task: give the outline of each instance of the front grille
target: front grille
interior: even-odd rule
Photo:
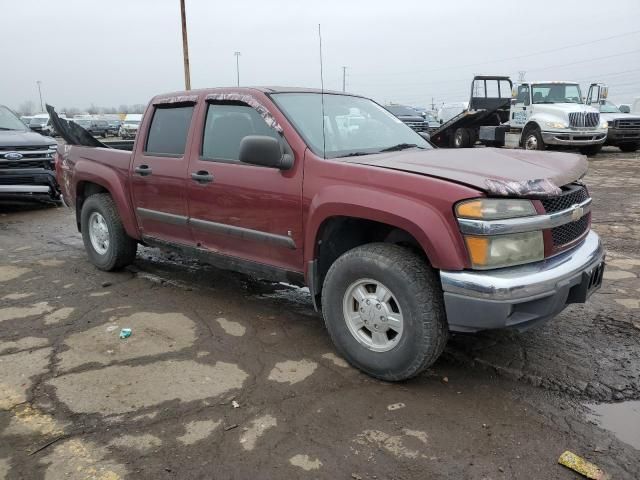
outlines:
[[[620,119],[614,121],[614,128],[621,129],[640,129],[640,119]]]
[[[0,170],[11,169],[23,169],[34,168],[50,170],[54,170],[53,160],[30,160],[8,161],[4,161],[0,159]]]
[[[426,122],[413,122],[409,121],[407,122],[403,122],[415,131],[428,131],[428,123]]]
[[[5,152],[9,151],[14,152],[12,151],[17,151],[20,153],[22,153],[26,151],[43,150],[47,150],[47,146],[45,145],[39,145],[35,146],[0,146],[0,152],[5,151]]]
[[[587,230],[589,226],[589,222],[590,214],[587,214],[578,220],[551,229],[552,238],[554,247],[561,247],[571,243],[580,238]]]
[[[29,185],[34,184],[41,183],[43,182],[37,182],[35,176],[0,176],[0,185]]]
[[[589,198],[587,190],[584,186],[577,184],[570,184],[562,187],[563,192],[558,196],[549,198],[541,199],[541,201],[545,209],[546,213],[552,213],[568,209],[569,208],[576,204],[582,203]]]
[[[586,128],[593,128],[598,126],[600,121],[600,117],[599,113],[595,112],[573,112],[569,114],[569,123],[570,127]]]

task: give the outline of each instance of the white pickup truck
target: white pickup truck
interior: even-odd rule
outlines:
[[[572,82],[544,81],[538,82],[525,82],[513,85],[507,76],[476,76],[472,84],[469,108],[445,123],[431,135],[431,141],[440,147],[452,147],[457,148],[472,147],[477,141],[488,146],[519,148],[531,150],[543,150],[547,148],[578,148],[582,154],[593,155],[600,150],[607,136],[607,123],[601,118],[598,110],[583,103],[579,84]]]

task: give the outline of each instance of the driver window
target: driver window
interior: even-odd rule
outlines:
[[[522,85],[518,87],[518,92],[516,102],[518,104],[530,105],[529,89],[528,85]]]
[[[246,136],[251,135],[270,136],[280,141],[280,136],[277,131],[267,125],[265,121],[257,111],[248,105],[239,103],[212,103],[208,105],[204,129],[202,149],[202,160],[223,160],[239,162],[240,141]]]

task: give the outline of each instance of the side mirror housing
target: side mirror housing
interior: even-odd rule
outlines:
[[[621,105],[619,108],[619,109],[621,113],[625,113],[627,114],[631,112],[630,107],[627,105]]]
[[[240,143],[239,160],[243,163],[287,170],[293,166],[293,158],[289,154],[283,155],[280,144],[277,139],[269,136],[254,135],[244,136]]]

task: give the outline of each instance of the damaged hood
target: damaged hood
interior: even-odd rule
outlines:
[[[341,159],[346,162],[391,169],[435,177],[474,187],[493,196],[512,196],[543,197],[560,195],[562,186],[577,180],[584,176],[588,166],[585,156],[569,153],[487,148],[465,149],[404,150],[399,152],[375,154]]]

